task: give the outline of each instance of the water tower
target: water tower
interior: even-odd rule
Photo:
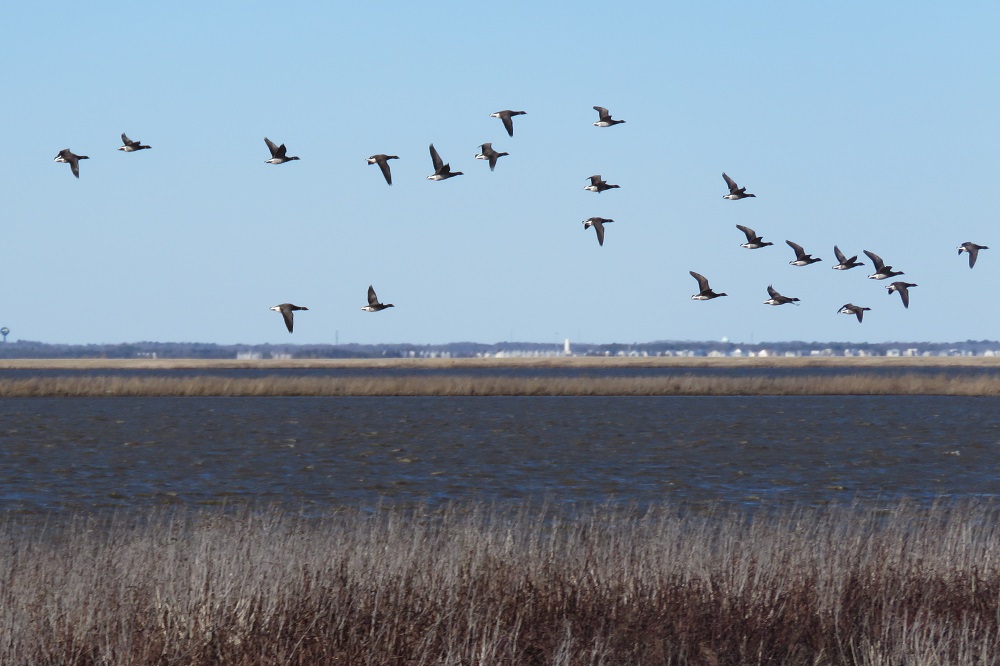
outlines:
[[[10,330],[8,327],[4,326],[4,327],[0,328],[0,334],[3,338],[3,342],[5,343],[10,332]]]

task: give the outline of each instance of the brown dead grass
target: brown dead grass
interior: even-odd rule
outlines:
[[[757,395],[932,395],[987,396],[1000,395],[1000,375],[990,373],[974,376],[958,376],[947,373],[905,373],[889,376],[860,371],[854,374],[833,376],[811,375],[806,372],[800,376],[774,376],[720,377],[678,373],[674,376],[640,377],[517,377],[485,375],[331,377],[292,377],[276,375],[257,378],[237,378],[213,375],[169,376],[63,375],[0,380],[0,397],[35,397],[174,396],[180,397],[235,396],[643,396],[697,395],[706,396]]]
[[[41,532],[10,523],[0,529],[0,663],[41,665],[390,664],[518,665],[777,664],[818,666],[908,664],[997,664],[1000,656],[1000,512],[989,506],[922,508],[905,505],[887,508],[787,509],[776,515],[684,515],[665,507],[641,513],[607,506],[572,518],[552,512],[471,507],[436,512],[352,511],[315,520],[272,511],[231,514],[154,513],[148,516],[119,516],[108,524],[85,519]]]

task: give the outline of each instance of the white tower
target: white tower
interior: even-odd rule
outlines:
[[[570,356],[572,355],[569,337],[564,340],[564,355],[566,356]]]

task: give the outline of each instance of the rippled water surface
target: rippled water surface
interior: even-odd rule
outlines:
[[[6,399],[0,402],[0,510],[39,513],[166,505],[271,504],[322,509],[473,499],[591,504],[597,502],[705,504],[820,503],[911,498],[922,501],[1000,496],[1000,399],[959,397],[821,397],[507,397],[81,398]]]

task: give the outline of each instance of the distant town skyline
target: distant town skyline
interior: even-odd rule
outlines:
[[[291,344],[225,345],[206,343],[141,342],[104,345],[70,345],[23,341],[0,343],[0,359],[92,358],[139,359],[189,359],[274,360],[412,358],[547,358],[592,356],[605,357],[669,357],[692,358],[723,356],[732,357],[873,356],[934,357],[968,356],[987,357],[1000,356],[1000,341],[992,340],[941,342],[900,341],[880,343],[853,343],[830,341],[780,341],[751,344],[725,341],[662,341],[622,343],[605,343],[573,342],[567,339],[559,345],[521,341],[509,341],[490,344],[467,342],[427,345],[405,343],[364,345]]]

